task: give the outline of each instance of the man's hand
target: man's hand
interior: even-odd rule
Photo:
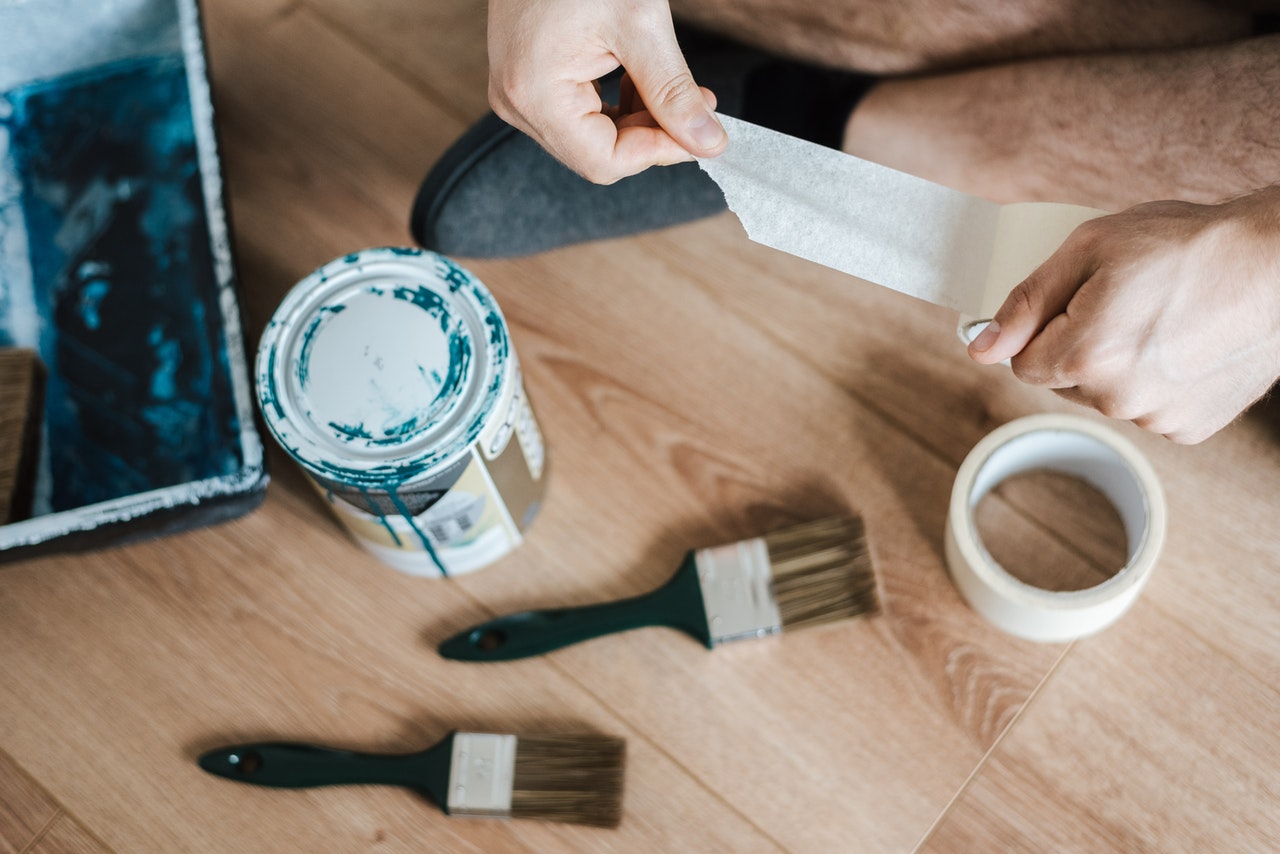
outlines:
[[[1015,376],[1026,382],[1051,388],[1064,397],[1182,443],[1198,443],[1216,432],[1269,390],[1280,375],[1280,189],[1280,184],[1216,206],[1169,201],[1148,203],[1082,224],[1044,264],[1011,292],[990,326],[970,346],[970,356],[984,365],[1010,359]]]
[[[650,167],[720,154],[728,140],[714,113],[715,97],[696,85],[679,49],[667,0],[490,0],[488,26],[490,73],[489,99],[497,115],[525,132],[565,164],[592,182],[607,184]],[[619,106],[603,105],[595,81],[621,66],[625,70]]]

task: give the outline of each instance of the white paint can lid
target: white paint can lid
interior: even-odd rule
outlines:
[[[417,249],[373,248],[336,259],[300,281],[284,299],[263,333],[256,358],[255,379],[260,408],[275,439],[307,470],[328,481],[361,488],[397,487],[428,479],[458,459],[478,437],[515,370],[505,319],[487,288],[469,272],[444,256]]]

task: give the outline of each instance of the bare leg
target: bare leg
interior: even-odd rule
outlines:
[[[1196,0],[974,0],[970,2],[941,0],[672,0],[672,10],[678,18],[775,52],[831,66],[882,74],[901,74],[964,67],[1011,59],[1106,51],[1137,50],[1213,43],[1248,35],[1249,16]]]
[[[982,3],[935,0],[671,0],[676,16],[766,48],[814,62],[889,75],[861,101],[847,125],[844,146],[848,152],[998,201],[1053,200],[1118,210],[1152,198],[1212,202],[1280,181],[1280,40],[1280,36],[1249,38],[1249,16],[1196,0],[988,0]]]
[[[1280,37],[1264,36],[1214,46],[1164,51],[1055,58],[1014,63],[958,73],[889,81],[876,86],[857,107],[846,128],[845,149],[851,153],[998,201],[1035,200],[1070,202],[1117,210],[1154,198],[1214,202],[1280,181]]]

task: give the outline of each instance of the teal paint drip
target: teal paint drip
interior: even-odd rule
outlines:
[[[394,544],[398,547],[402,547],[402,541],[394,529],[387,520],[385,514],[377,507],[376,503],[368,493],[367,489],[360,487],[359,490],[363,497],[367,507],[372,515],[376,515],[380,522],[391,537]],[[328,494],[332,502],[333,494],[330,490]]]
[[[437,554],[426,533],[419,528],[415,519],[404,504],[398,493],[398,487],[393,486],[388,489],[389,497],[395,507],[418,536],[423,546],[424,550],[435,564],[443,577],[448,577],[449,573]]]

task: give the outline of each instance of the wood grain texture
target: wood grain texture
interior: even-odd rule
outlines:
[[[5,854],[16,854],[25,850],[54,820],[60,812],[58,805],[47,792],[5,753],[0,752],[0,853]]]
[[[949,313],[748,242],[732,214],[688,226],[505,261],[460,260],[490,286],[506,315],[551,455],[547,500],[524,545],[488,570],[446,582],[409,578],[375,562],[346,537],[298,470],[271,446],[272,483],[262,508],[231,523],[127,547],[16,563],[0,575],[0,843],[33,850],[587,852],[711,851],[1274,850],[1280,747],[1274,734],[1279,679],[1280,419],[1265,408],[1191,449],[1112,423],[1150,457],[1167,491],[1173,525],[1150,587],[1119,626],[1076,644],[1037,645],[1004,636],[964,606],[947,577],[942,541],[951,483],[968,450],[992,428],[1024,414],[1081,410],[964,356]],[[206,0],[204,13],[249,346],[290,286],[314,267],[357,248],[408,242],[408,207],[427,168],[485,107],[484,9],[480,0]],[[576,605],[640,593],[668,578],[684,553],[847,508],[865,519],[884,612],[871,618],[708,650],[677,632],[652,628],[596,640],[537,659],[480,666],[440,660],[433,646],[476,620],[530,607]],[[257,789],[206,776],[194,764],[200,751],[232,741],[292,739],[384,752],[420,749],[454,727],[525,733],[579,727],[628,738],[625,816],[618,830],[449,818],[412,791],[371,787],[292,791]],[[1009,485],[983,510],[1008,539],[1009,561],[1041,562],[1049,580],[1114,569],[1115,532],[1095,509],[1063,512],[1069,496],[1051,484]]]
[[[1090,642],[1081,642],[1040,693],[1019,726],[1009,735],[923,847],[929,853],[997,848],[1003,851],[1271,851],[1280,846],[1280,772],[1277,767],[1280,745],[1275,726],[1280,690],[1230,666],[1226,656],[1173,620],[1127,620]],[[1124,684],[1124,692],[1106,691],[1104,685]],[[1063,750],[1063,740],[1077,747]]]
[[[110,854],[110,849],[106,848],[99,840],[82,825],[63,814],[52,825],[24,854]]]

